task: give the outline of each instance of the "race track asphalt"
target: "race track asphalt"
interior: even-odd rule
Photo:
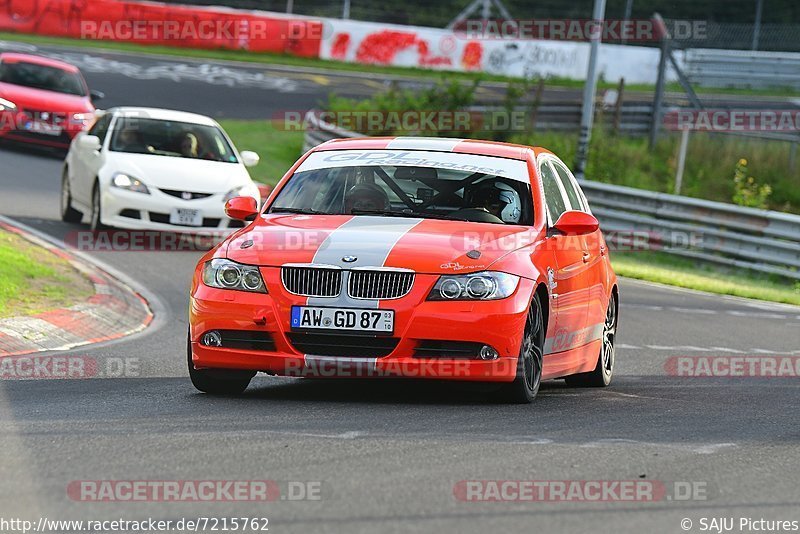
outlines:
[[[0,381],[0,517],[67,519],[175,519],[195,517],[269,517],[271,532],[588,532],[681,532],[681,519],[690,518],[698,531],[701,517],[741,517],[800,520],[799,378],[698,378],[670,376],[664,366],[675,356],[775,355],[800,356],[800,309],[702,294],[625,280],[621,282],[622,306],[614,386],[601,390],[569,389],[559,382],[545,383],[533,406],[497,405],[475,389],[420,382],[304,381],[259,376],[241,398],[215,398],[196,393],[185,374],[185,342],[188,284],[199,252],[90,252],[92,256],[122,272],[157,297],[157,322],[142,334],[119,342],[81,348],[67,354],[105,361],[124,359],[137,365],[125,378]],[[291,481],[321,483],[321,500],[262,503],[78,502],[66,490],[71,481],[98,480],[276,480],[283,489]],[[656,502],[462,502],[453,495],[459,480],[650,480],[665,485],[670,495],[675,483],[689,482],[706,489],[706,500],[661,499]],[[58,216],[60,160],[46,152],[2,145],[0,149],[0,213],[56,238],[65,239],[86,226],[62,224]],[[141,103],[158,94],[158,104],[193,103],[202,82],[166,83],[149,93],[150,81],[119,77],[119,86],[102,87],[141,95]],[[264,94],[249,102],[237,96],[236,103],[261,108],[277,93],[261,90]],[[171,83],[183,94],[182,101],[164,89]],[[220,87],[208,86],[207,99],[219,94]]]

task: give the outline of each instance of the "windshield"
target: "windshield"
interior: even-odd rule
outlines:
[[[237,159],[230,144],[220,129],[215,126],[173,121],[134,117],[124,117],[117,120],[110,146],[110,151],[205,160],[219,162],[238,163]]]
[[[87,95],[87,88],[82,78],[78,73],[65,71],[59,68],[24,62],[17,62],[11,63],[5,62],[0,64],[0,82],[73,95],[83,96]]]
[[[270,207],[270,213],[286,212],[318,214],[377,215],[445,219],[502,224],[533,225],[533,212],[529,180],[525,162],[462,154],[398,151],[364,152],[346,151],[316,153],[311,155],[291,178]],[[359,154],[368,155],[362,159]]]

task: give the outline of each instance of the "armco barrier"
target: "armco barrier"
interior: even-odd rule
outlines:
[[[0,30],[54,36],[103,40],[117,40],[135,43],[209,49],[242,49],[257,52],[285,53],[304,57],[318,57],[322,35],[322,24],[320,20],[272,13],[240,11],[220,7],[210,8],[117,0],[6,0],[0,2]]]
[[[729,50],[691,49],[685,53],[685,73],[690,80],[702,86],[713,87],[765,88],[774,87],[789,87],[800,90],[800,53]]]
[[[741,207],[734,205],[584,180],[581,184],[606,234],[621,232],[627,235],[631,232],[646,233],[667,252],[708,263],[743,268],[800,280],[800,216],[785,213]],[[330,139],[345,137],[361,137],[356,133],[338,128],[309,115],[304,140],[304,151]],[[696,236],[688,246],[670,246],[670,236]]]

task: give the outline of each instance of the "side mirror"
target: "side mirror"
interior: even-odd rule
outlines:
[[[249,167],[253,167],[257,165],[260,161],[260,157],[257,153],[250,151],[243,151],[240,153],[244,166]]]
[[[84,149],[94,151],[99,151],[101,148],[101,143],[99,137],[92,135],[84,135],[79,138],[79,146]]]
[[[225,212],[228,217],[235,220],[253,220],[258,213],[258,208],[256,200],[252,197],[246,196],[239,196],[228,200],[225,205]]]
[[[587,213],[581,211],[571,210],[563,213],[553,227],[560,233],[568,235],[585,235],[595,232],[599,227],[599,222],[595,217]]]
[[[101,100],[105,98],[105,93],[95,90],[91,90],[89,94],[90,94],[90,98],[92,102],[95,102]]]

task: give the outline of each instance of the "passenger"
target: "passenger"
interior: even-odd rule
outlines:
[[[187,132],[184,136],[182,140],[180,149],[183,156],[187,158],[199,158],[199,142],[197,136],[191,132]]]

